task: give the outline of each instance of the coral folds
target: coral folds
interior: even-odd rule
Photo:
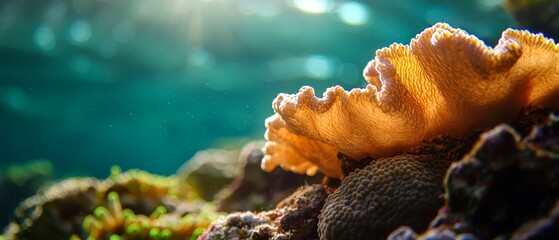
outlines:
[[[369,84],[363,89],[357,88],[347,92],[340,86],[331,87],[318,99],[312,88],[304,85],[296,95],[281,94],[273,101],[273,109],[277,113],[266,121],[268,142],[264,149],[266,155],[262,163],[263,169],[269,171],[277,166],[299,173],[313,173],[317,169],[334,178],[339,178],[338,163],[331,165],[339,152],[353,159],[388,157],[403,152],[425,140],[445,133],[459,138],[473,129],[491,127],[499,123],[513,121],[523,107],[529,106],[559,109],[559,69],[556,64],[559,60],[559,45],[539,34],[509,29],[504,32],[498,44],[493,48],[487,46],[475,36],[446,24],[438,23],[417,35],[409,45],[395,44],[377,51],[376,56],[364,69],[364,76]]]

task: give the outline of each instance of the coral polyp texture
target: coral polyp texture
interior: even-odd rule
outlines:
[[[423,141],[445,133],[455,137],[462,137],[473,129],[483,129],[500,123],[513,121],[524,106],[559,109],[559,69],[557,65],[559,58],[559,45],[539,34],[509,29],[504,31],[498,44],[493,48],[487,46],[475,36],[446,24],[438,23],[417,35],[409,45],[395,44],[377,51],[374,59],[370,61],[364,71],[364,76],[368,83],[365,88],[358,88],[347,91],[338,85],[327,89],[322,98],[316,98],[313,88],[304,85],[296,95],[279,94],[272,105],[276,114],[266,121],[267,132],[266,137],[268,141],[264,149],[266,155],[262,163],[263,169],[269,171],[278,166],[295,172],[311,174],[318,170],[333,178],[340,178],[339,164],[336,159],[339,152],[352,159],[388,157],[401,153],[419,144]]]
[[[446,203],[432,223],[429,230],[418,235],[408,227],[403,227],[392,233],[390,239],[459,239],[464,236],[470,239],[556,239],[559,234],[559,147],[559,118],[552,116],[547,122],[534,129],[527,137],[523,138],[508,125],[501,125],[484,134],[471,152],[460,161],[453,163],[448,172],[445,180],[446,190],[445,197]]]
[[[404,154],[398,156],[374,160],[366,167],[353,172],[343,180],[342,185],[332,194],[328,197],[319,218],[318,232],[321,239],[381,239],[386,237],[390,232],[403,224],[412,226],[417,229],[425,229],[443,203],[443,199],[439,197],[443,192],[442,184],[444,173],[450,164],[450,161],[438,159],[432,155],[418,155]]]

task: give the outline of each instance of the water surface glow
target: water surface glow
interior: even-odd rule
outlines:
[[[349,25],[362,25],[366,23],[369,19],[369,13],[365,5],[357,2],[346,2],[348,3],[343,3],[339,6],[337,11],[339,17],[341,21]]]
[[[291,0],[287,3],[295,7],[304,12],[317,14],[321,13],[325,13],[331,11],[334,7],[334,2],[331,0]]]

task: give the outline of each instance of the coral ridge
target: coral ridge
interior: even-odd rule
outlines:
[[[523,107],[536,107],[559,109],[559,68],[556,64],[559,60],[559,45],[539,34],[509,29],[504,31],[498,44],[493,48],[487,46],[475,36],[443,23],[438,23],[417,35],[409,45],[393,44],[376,52],[376,56],[364,70],[364,77],[369,84],[364,88],[347,91],[338,85],[327,89],[322,98],[316,97],[312,88],[304,85],[297,94],[279,94],[271,105],[276,113],[266,124],[269,133],[275,131],[274,127],[280,126],[284,132],[280,138],[272,134],[265,135],[269,143],[264,149],[267,156],[263,163],[263,169],[268,170],[280,165],[289,170],[301,172],[311,168],[313,173],[317,168],[332,177],[339,177],[339,171],[325,170],[321,159],[326,159],[330,164],[339,152],[353,159],[389,157],[403,152],[425,140],[430,139],[444,133],[457,137],[462,137],[473,129],[483,129],[500,123],[514,121]],[[302,143],[309,145],[328,145],[322,153],[312,148],[313,154],[305,153],[306,148],[296,145]],[[289,138],[305,138],[304,142],[289,142]],[[283,163],[288,158],[294,158],[290,163]],[[282,148],[291,150],[282,154]],[[275,121],[283,124],[267,124]],[[309,163],[304,167],[303,162]]]

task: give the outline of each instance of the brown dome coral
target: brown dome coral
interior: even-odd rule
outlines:
[[[352,173],[344,179],[343,184],[332,194],[328,197],[320,215],[318,228],[320,239],[380,239],[385,237],[392,231],[404,223],[420,229],[426,228],[429,222],[436,214],[437,209],[441,207],[443,201],[440,196],[443,192],[442,182],[445,170],[449,166],[450,161],[440,160],[430,155],[416,155],[405,154],[394,157],[378,159],[374,161],[368,166]]]
[[[489,48],[480,40],[462,30],[439,23],[417,35],[409,45],[395,44],[377,51],[375,59],[370,62],[364,71],[364,75],[369,84],[363,89],[353,89],[349,92],[338,86],[330,88],[323,94],[323,98],[316,98],[312,88],[305,86],[296,95],[280,94],[272,104],[276,114],[267,120],[267,142],[262,168],[268,171],[278,166],[297,172],[313,172],[316,167],[331,177],[339,177],[339,172],[326,169],[322,165],[330,166],[338,151],[354,159],[387,157],[416,146],[423,140],[445,133],[460,137],[473,128],[486,128],[499,123],[512,121],[524,106],[545,107],[555,109],[559,108],[559,69],[557,65],[559,58],[559,46],[542,35],[510,29],[504,32],[497,46]]]

